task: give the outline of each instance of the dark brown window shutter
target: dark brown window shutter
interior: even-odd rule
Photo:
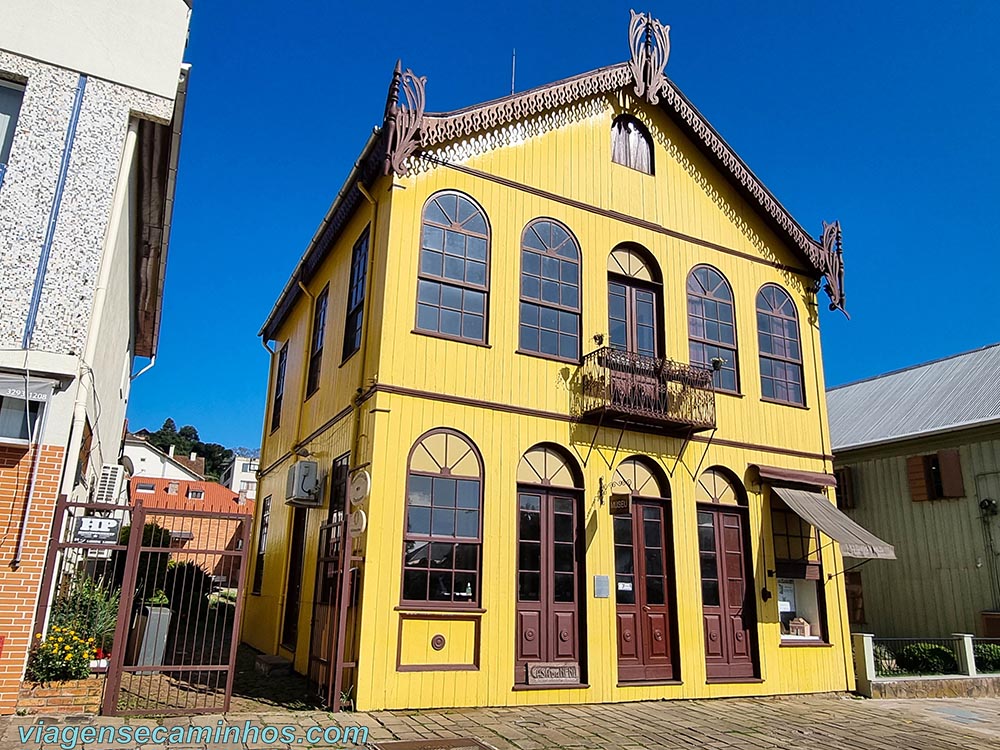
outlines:
[[[965,492],[959,451],[953,449],[938,451],[937,457],[939,463],[943,498],[960,498],[965,496]]]
[[[917,502],[926,501],[930,499],[927,465],[924,456],[912,456],[907,459],[907,471],[909,487],[912,501]]]
[[[837,507],[842,510],[851,509],[856,508],[856,500],[853,481],[853,472],[851,467],[843,467],[835,470],[835,477],[837,481],[836,493]]]

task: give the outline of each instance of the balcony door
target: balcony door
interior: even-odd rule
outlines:
[[[668,484],[660,472],[637,459],[626,459],[619,467],[613,480],[612,492],[626,484],[632,495],[631,514],[614,516],[615,584],[617,636],[618,678],[620,682],[663,681],[678,679],[679,672],[677,653],[676,606],[671,515]]]
[[[697,513],[706,667],[708,681],[722,682],[752,678],[758,675],[756,638],[755,593],[750,556],[747,541],[747,511],[742,490],[736,482],[719,469],[712,468],[702,474],[696,487]]]
[[[552,687],[584,683],[584,583],[585,579],[580,482],[578,473],[568,457],[549,447],[537,446],[523,455],[517,474],[518,485],[517,498],[518,510],[516,575],[515,684],[546,684],[554,666],[561,676]]]

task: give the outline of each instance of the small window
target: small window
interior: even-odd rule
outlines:
[[[853,472],[851,467],[843,467],[835,470],[834,473],[837,483],[836,492],[836,503],[839,510],[848,510],[856,508],[856,498],[853,480]]]
[[[465,437],[452,430],[432,430],[417,441],[411,453],[408,467],[402,591],[401,599],[404,603],[425,604],[446,607],[476,606],[480,600],[482,529],[482,463],[478,451]]]
[[[24,90],[21,86],[5,81],[0,81],[0,183],[2,183],[4,175],[9,158],[15,130],[23,98]]]
[[[43,403],[9,396],[0,396],[0,439],[27,442],[33,436],[42,408]]]
[[[189,499],[204,499],[204,490],[198,489],[189,489],[187,495]]]
[[[312,337],[310,344],[310,356],[308,366],[306,396],[312,395],[319,387],[328,303],[329,286],[327,285],[315,300],[314,307]]]
[[[261,594],[264,569],[266,545],[270,511],[271,496],[266,496],[262,502],[256,554],[255,566],[252,587],[252,593],[257,595]]]
[[[739,393],[739,374],[733,296],[731,288],[725,278],[714,268],[707,266],[698,266],[688,275],[687,286],[689,344],[690,362],[714,371],[714,385],[717,390],[732,393]],[[715,359],[722,360],[720,369],[714,370],[713,364]]]
[[[242,465],[241,471],[245,473],[251,472],[255,471],[256,468],[254,464],[249,462],[243,462]]]
[[[248,492],[254,490],[256,486],[256,482],[252,480],[242,480],[240,484],[240,491]]]
[[[942,450],[934,454],[908,457],[907,462],[908,477],[911,499],[916,502],[965,497],[965,492],[960,455],[957,450]]]
[[[846,571],[844,575],[849,624],[860,625],[865,624],[864,600],[862,582],[862,574],[860,570]]]
[[[765,400],[804,406],[803,370],[797,313],[791,297],[782,288],[769,283],[758,292],[756,306],[762,395]]]
[[[578,362],[580,358],[580,255],[576,241],[564,226],[552,220],[542,219],[531,222],[522,234],[519,345],[521,351],[535,353],[567,361]]]
[[[151,493],[155,491],[155,484],[148,482],[139,482],[136,487],[138,492]]]
[[[477,343],[485,343],[489,280],[489,233],[485,212],[467,197],[457,193],[447,192],[433,195],[424,206],[422,227],[416,326],[417,330]]]
[[[782,641],[810,640],[826,641],[825,606],[822,569],[818,531],[791,510],[780,498],[772,497],[771,512],[773,543],[777,581],[778,609]]]
[[[286,342],[279,351],[275,379],[275,383],[271,417],[271,431],[273,432],[280,426],[280,422],[287,361],[288,343]]]
[[[653,174],[653,157],[652,140],[647,129],[636,118],[626,115],[622,115],[615,119],[612,125],[612,161],[647,174]]]
[[[351,270],[342,358],[345,360],[360,348],[362,335],[363,315],[369,247],[369,229],[366,228],[354,246],[352,252]]]

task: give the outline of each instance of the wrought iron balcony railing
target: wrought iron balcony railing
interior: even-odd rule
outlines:
[[[649,357],[605,347],[585,355],[579,376],[578,404],[575,410],[579,419],[587,421],[625,421],[669,428],[703,430],[714,428],[716,421],[713,370],[663,359]]]

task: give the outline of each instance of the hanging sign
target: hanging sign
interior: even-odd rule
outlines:
[[[612,492],[609,501],[609,513],[614,516],[621,515],[631,515],[632,510],[631,505],[632,496],[630,492]]]

